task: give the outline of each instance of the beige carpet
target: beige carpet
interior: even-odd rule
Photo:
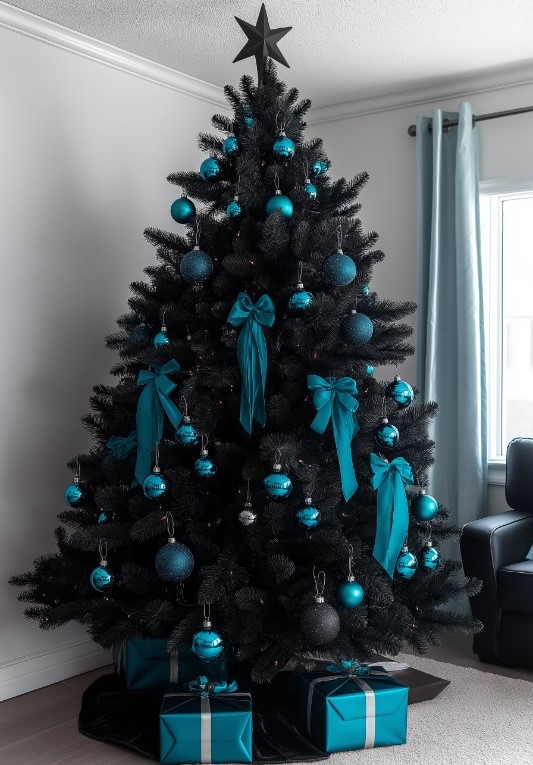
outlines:
[[[331,755],[330,765],[346,765],[357,762],[357,765],[466,765],[533,765],[533,683],[410,655],[402,655],[395,658],[423,671],[451,680],[451,684],[434,700],[409,706],[408,719],[407,745]]]

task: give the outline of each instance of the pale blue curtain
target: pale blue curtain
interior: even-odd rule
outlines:
[[[435,441],[435,465],[430,478],[431,494],[449,509],[452,519],[460,525],[486,514],[487,456],[487,417],[484,327],[479,218],[478,128],[472,126],[472,106],[461,102],[458,114],[435,109],[432,118],[419,116],[417,124],[418,200],[418,310],[417,383],[424,401],[438,401],[439,413],[430,434]],[[459,120],[458,126],[442,130],[445,118]],[[427,131],[432,121],[432,132]]]

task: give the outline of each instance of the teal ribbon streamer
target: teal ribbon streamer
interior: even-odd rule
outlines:
[[[267,349],[263,331],[263,327],[272,327],[275,320],[275,306],[269,295],[263,294],[254,305],[246,293],[240,292],[228,316],[228,323],[235,327],[242,327],[237,343],[237,356],[242,379],[241,388],[240,419],[242,425],[248,433],[252,433],[252,423],[254,418],[263,428],[266,420],[265,399],[265,392],[267,373]]]
[[[204,696],[222,694],[233,693],[238,690],[238,683],[234,680],[230,682],[223,680],[215,681],[211,681],[205,676],[199,676],[199,677],[185,684],[185,688],[191,692],[200,694]]]
[[[357,489],[358,485],[353,464],[351,449],[351,443],[359,429],[355,416],[359,404],[356,398],[357,388],[355,380],[349,377],[345,377],[337,379],[332,377],[324,378],[310,373],[307,378],[308,388],[313,391],[313,404],[318,411],[310,427],[319,434],[323,434],[330,420],[332,421],[333,432],[337,451],[340,472],[342,492],[346,502],[352,497]]]
[[[376,534],[373,555],[391,578],[393,577],[396,563],[398,556],[407,536],[409,521],[409,515],[405,487],[414,483],[411,465],[402,457],[397,457],[389,463],[376,454],[370,453],[370,466],[373,474],[370,480],[372,488],[377,489],[377,511]]]
[[[119,459],[124,459],[137,447],[137,435],[135,430],[125,437],[112,436],[108,441],[106,446],[113,456]]]
[[[177,373],[180,369],[179,363],[175,360],[170,360],[163,366],[152,371],[148,370],[140,370],[137,380],[137,385],[144,387],[138,401],[136,417],[137,435],[137,457],[135,471],[136,481],[141,485],[151,470],[151,455],[155,444],[161,441],[162,437],[165,412],[176,430],[179,426],[183,416],[177,405],[168,397],[177,386],[167,375]]]

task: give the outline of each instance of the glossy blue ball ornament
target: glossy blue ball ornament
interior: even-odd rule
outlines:
[[[386,395],[394,401],[400,409],[408,407],[414,399],[414,393],[410,384],[404,381],[397,374],[393,381],[386,387]]]
[[[364,345],[370,340],[373,334],[373,323],[366,315],[359,312],[355,312],[348,316],[343,325],[343,332],[346,340],[356,346]]]
[[[184,416],[182,423],[176,432],[176,441],[183,446],[188,447],[196,445],[199,440],[199,434],[195,427],[191,424],[189,416]]]
[[[418,562],[416,557],[408,550],[407,546],[404,546],[401,551],[396,564],[395,571],[401,578],[408,579],[414,576],[418,568]]]
[[[363,602],[364,596],[364,589],[353,577],[349,577],[348,580],[341,582],[338,586],[336,592],[336,597],[339,604],[346,608],[352,609],[358,607]]]
[[[280,135],[276,140],[273,145],[273,151],[275,155],[279,158],[284,159],[290,159],[294,156],[295,150],[295,145],[292,140],[285,135]]]
[[[217,179],[220,174],[221,170],[220,165],[218,161],[215,157],[209,157],[203,161],[200,167],[200,175],[203,180],[209,181],[213,181]]]
[[[227,205],[226,212],[226,216],[231,219],[239,217],[241,215],[242,209],[237,197],[236,197]]]
[[[362,297],[368,297],[370,293],[370,290],[369,285],[365,284],[363,285],[361,285],[360,292],[360,293]]]
[[[191,284],[198,285],[207,281],[210,277],[213,271],[213,263],[211,257],[206,253],[195,247],[193,250],[184,255],[180,263],[180,272],[185,281]]]
[[[225,156],[230,158],[236,156],[239,151],[239,146],[237,138],[233,135],[229,135],[224,141],[222,145],[222,152]]]
[[[209,628],[205,628],[200,631],[196,632],[193,636],[191,648],[193,653],[199,658],[204,661],[212,661],[218,659],[224,651],[223,639],[219,633]]]
[[[155,335],[153,342],[155,349],[159,349],[167,345],[170,341],[166,332],[167,331],[161,331]]]
[[[316,160],[312,166],[312,175],[317,176],[327,171],[329,166],[328,163],[322,160]]]
[[[304,192],[310,200],[317,200],[317,190],[315,185],[307,178],[304,185]]]
[[[100,565],[93,569],[90,575],[90,584],[97,592],[105,592],[113,585],[113,576],[106,566]]]
[[[438,514],[438,502],[431,496],[422,491],[416,496],[412,500],[410,508],[413,515],[417,520],[426,522],[432,520]]]
[[[418,554],[418,563],[420,569],[427,572],[435,570],[438,566],[440,561],[440,556],[438,551],[432,546],[431,542],[427,542]]]
[[[289,197],[277,192],[273,197],[269,198],[266,204],[266,213],[269,215],[278,210],[282,212],[283,217],[288,218],[292,217],[293,213],[293,204]]]
[[[301,311],[305,310],[310,307],[313,301],[313,295],[309,292],[305,290],[300,289],[291,296],[288,302],[288,309],[295,311]]]
[[[196,208],[192,201],[185,196],[183,196],[175,200],[171,206],[171,216],[176,222],[185,224],[191,221],[196,214]]]
[[[142,488],[145,496],[149,499],[158,499],[164,496],[167,490],[167,483],[164,477],[157,468],[154,468],[153,472],[148,475],[144,480]]]
[[[105,510],[102,510],[99,514],[97,520],[98,524],[102,525],[112,521],[113,519],[113,514]]]
[[[353,282],[357,273],[356,265],[352,258],[346,255],[340,250],[327,257],[324,266],[324,276],[326,281],[331,285],[337,287],[341,287],[346,286]]]
[[[370,365],[367,365],[365,370],[366,374],[370,376],[371,375],[373,374],[375,370],[374,366]]]
[[[392,448],[396,446],[399,440],[399,430],[385,418],[376,430],[375,433],[375,439],[378,444],[383,447]]]
[[[83,505],[88,495],[88,490],[84,483],[78,480],[74,480],[64,489],[64,500],[70,507],[77,508]]]
[[[264,489],[268,497],[274,499],[283,499],[289,496],[292,490],[292,482],[289,476],[281,472],[281,466],[279,469],[275,466],[272,473],[268,474],[263,480]]]
[[[194,558],[190,549],[184,544],[172,538],[158,551],[155,561],[155,566],[158,576],[164,581],[171,583],[178,583],[183,581],[189,577],[193,570],[194,566]]]
[[[308,530],[315,528],[319,525],[321,518],[321,512],[317,507],[313,505],[311,500],[307,501],[307,498],[305,505],[296,510],[295,514],[295,518],[299,526]]]
[[[253,115],[249,114],[246,114],[243,119],[243,121],[247,128],[250,129],[254,126],[254,119]]]
[[[194,468],[196,475],[203,479],[207,479],[211,478],[215,476],[217,471],[217,467],[215,463],[207,456],[202,456],[195,461]]]

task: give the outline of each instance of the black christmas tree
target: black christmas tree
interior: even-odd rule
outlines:
[[[413,350],[408,340],[412,328],[400,322],[416,305],[381,298],[369,287],[375,265],[384,260],[375,233],[362,230],[357,199],[368,175],[333,181],[321,139],[304,140],[305,116],[312,104],[280,81],[270,57],[285,29],[271,31],[267,25],[251,33],[246,54],[257,56],[261,84],[244,75],[238,89],[224,89],[233,115],[212,117],[217,134],[200,134],[199,145],[208,155],[198,172],[174,172],[167,179],[185,192],[172,206],[172,218],[186,227],[181,231],[146,230],[146,238],[156,247],[157,263],[146,268],[147,282],[133,282],[129,312],[118,319],[119,329],[106,343],[121,355],[114,369],[116,385],[96,385],[85,424],[95,439],[94,449],[70,462],[77,475],[64,494],[69,507],[59,514],[57,552],[38,558],[32,572],[13,577],[30,616],[45,630],[75,620],[84,624],[93,639],[104,647],[141,637],[166,638],[172,651],[191,646],[201,658],[214,658],[224,650],[236,673],[244,667],[258,683],[269,680],[290,660],[312,654],[365,660],[377,653],[396,655],[406,643],[418,652],[438,641],[440,628],[475,629],[471,618],[440,606],[461,593],[473,593],[479,585],[460,576],[460,563],[439,556],[441,542],[458,534],[445,508],[423,492],[434,451],[427,427],[437,410],[436,403],[418,404],[411,386],[391,372],[389,384],[375,380],[374,368],[401,364]]]

